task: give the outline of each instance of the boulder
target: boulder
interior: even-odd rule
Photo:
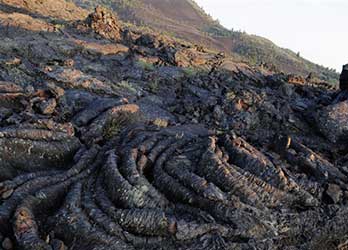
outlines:
[[[151,48],[158,48],[160,45],[159,40],[154,35],[150,34],[143,34],[134,42],[138,45],[139,45]]]
[[[343,68],[340,78],[340,89],[343,90],[347,90],[348,88],[348,64],[347,64],[343,66]]]
[[[329,184],[327,189],[326,191],[326,195],[331,199],[334,204],[339,203],[343,194],[341,188],[337,185],[333,184]]]
[[[348,101],[344,101],[338,103],[327,106],[317,113],[317,122],[319,129],[330,141],[334,143],[348,140]]]
[[[12,250],[13,248],[13,244],[9,238],[5,238],[3,242],[2,241],[2,245],[3,249],[8,250]]]

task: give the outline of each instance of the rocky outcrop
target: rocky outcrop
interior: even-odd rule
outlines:
[[[121,40],[122,34],[122,28],[120,27],[120,23],[115,15],[110,11],[100,6],[96,7],[95,12],[91,13],[86,20],[86,23],[98,34],[105,38],[110,39],[117,41]]]
[[[343,90],[348,90],[348,64],[346,65],[344,65],[343,68],[342,72],[340,76],[340,89]]]

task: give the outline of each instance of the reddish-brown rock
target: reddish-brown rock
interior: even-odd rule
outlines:
[[[100,6],[99,6],[95,8],[95,12],[91,13],[88,17],[86,21],[89,26],[98,34],[105,38],[115,40],[117,41],[121,39],[122,35],[122,29],[116,15],[107,9]]]

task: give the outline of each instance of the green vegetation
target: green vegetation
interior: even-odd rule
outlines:
[[[148,84],[148,87],[151,93],[152,92],[154,94],[158,93],[159,89],[159,84],[157,80],[153,81]]]
[[[206,33],[211,36],[218,37],[231,37],[233,35],[233,31],[231,31],[222,27],[221,25],[212,25],[210,26],[209,26],[202,28],[202,31]]]
[[[103,137],[106,139],[110,139],[119,134],[122,130],[127,124],[136,122],[136,121],[140,120],[139,116],[140,115],[135,113],[121,112],[116,117],[112,117],[108,119],[103,129]]]
[[[117,90],[130,92],[128,93],[132,94],[136,94],[137,92],[137,91],[132,85],[130,82],[124,80],[112,86]]]
[[[139,60],[138,62],[137,60],[137,65],[143,69],[149,71],[151,71],[155,69],[155,66],[151,63],[144,60]]]
[[[191,77],[195,76],[198,72],[197,69],[190,67],[184,67],[183,69],[183,73],[184,72],[186,76]]]
[[[103,133],[103,137],[106,139],[110,139],[120,133],[121,130],[123,126],[117,119],[113,119],[109,121],[108,122],[104,129]]]

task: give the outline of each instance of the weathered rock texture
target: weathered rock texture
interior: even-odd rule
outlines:
[[[98,34],[106,38],[114,40],[120,40],[121,38],[122,31],[119,22],[115,16],[109,11],[99,6],[95,9],[95,12],[89,15],[87,19],[87,24]]]
[[[345,94],[301,81],[289,81],[293,76],[275,75],[234,62],[220,54],[215,54],[193,45],[181,43],[170,38],[127,28],[108,12],[99,8],[85,20],[71,22],[62,20],[57,26],[57,11],[51,17],[34,14],[28,9],[11,6],[8,1],[0,1],[0,33],[2,38],[0,42],[0,249],[36,250],[171,249],[346,249],[348,237],[348,183],[347,130],[346,126],[347,98]],[[19,21],[10,17],[20,10],[25,17]]]

